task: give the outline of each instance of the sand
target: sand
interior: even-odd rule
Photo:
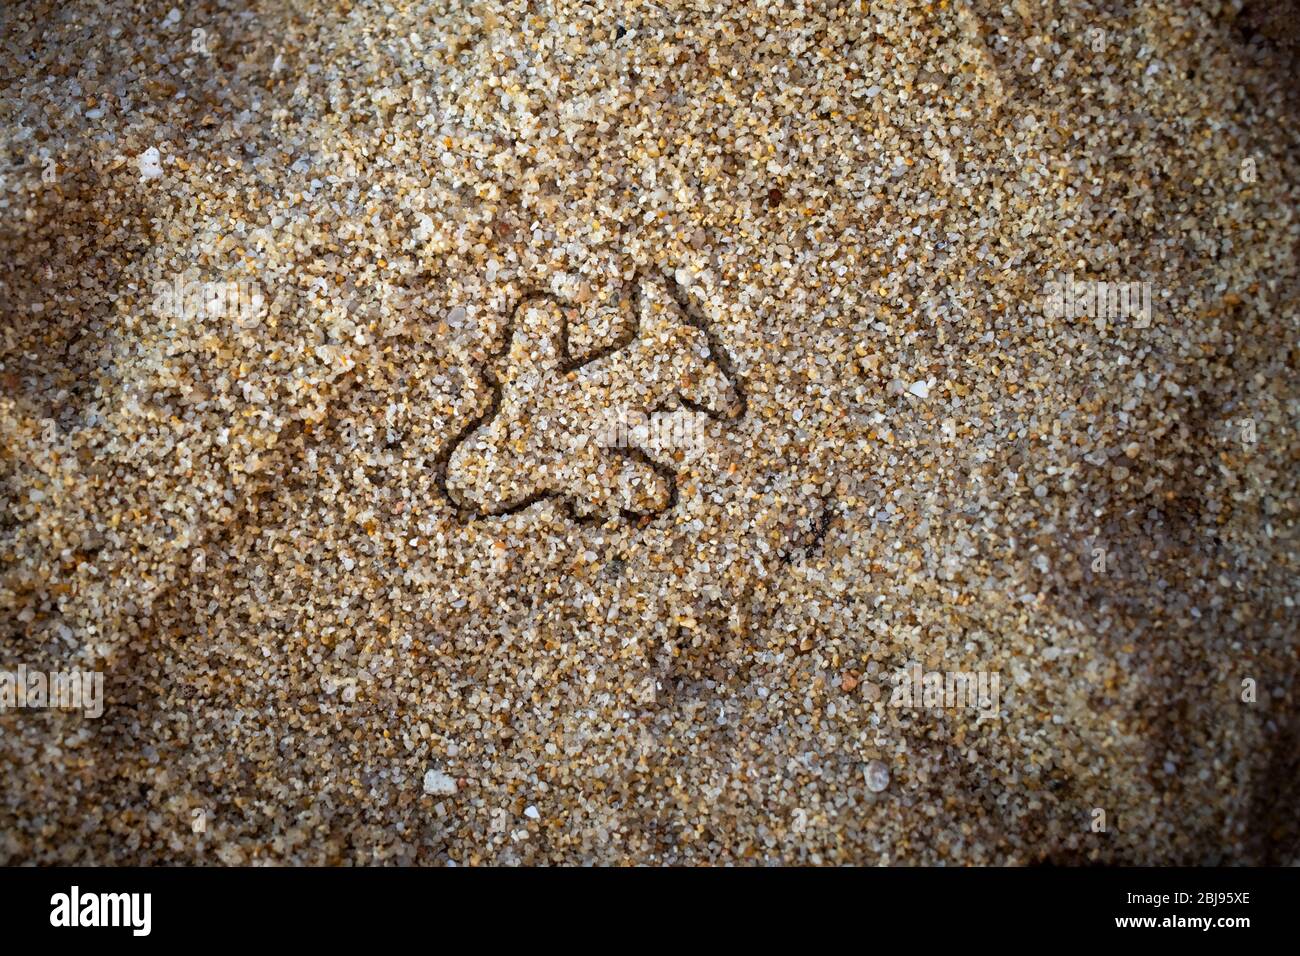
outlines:
[[[0,256],[0,668],[102,673],[103,716],[14,705],[0,714],[0,863],[837,864],[1272,863],[1297,861],[1297,308],[1300,304],[1296,50],[1286,9],[1227,3],[750,3],[111,3],[8,4],[0,15]]]

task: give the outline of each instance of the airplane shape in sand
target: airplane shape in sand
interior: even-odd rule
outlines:
[[[442,490],[464,517],[509,515],[551,496],[561,498],[574,519],[600,519],[619,515],[633,520],[672,508],[677,499],[676,472],[641,449],[611,438],[610,422],[640,420],[677,404],[715,419],[736,419],[744,410],[744,396],[726,358],[702,320],[692,315],[685,294],[669,276],[650,278],[637,275],[623,303],[632,309],[630,328],[610,347],[576,358],[569,353],[568,312],[563,302],[548,293],[530,293],[515,307],[506,351],[482,375],[492,394],[488,409],[450,442],[440,464]]]

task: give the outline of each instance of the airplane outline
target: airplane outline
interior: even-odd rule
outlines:
[[[476,371],[489,393],[486,408],[455,433],[434,459],[435,483],[460,521],[510,517],[550,498],[560,498],[560,506],[568,518],[578,524],[596,524],[608,519],[608,514],[597,510],[585,515],[578,512],[570,494],[559,488],[539,490],[501,507],[483,511],[458,498],[448,485],[447,474],[451,458],[461,445],[481,427],[491,422],[500,413],[503,385],[491,367],[508,354],[514,341],[518,313],[539,301],[550,301],[558,307],[561,319],[557,338],[560,356],[557,368],[560,374],[568,374],[631,346],[641,335],[642,282],[647,281],[645,270],[638,269],[629,282],[632,320],[609,343],[575,357],[571,349],[568,310],[573,306],[550,291],[534,290],[522,294],[509,313],[509,320],[497,346]],[[708,322],[696,310],[686,293],[669,273],[659,273],[684,322],[704,334],[710,358],[728,382],[737,400],[734,413],[716,412],[675,392],[647,412],[653,415],[673,400],[716,421],[740,421],[748,410],[743,380]],[[679,499],[676,470],[651,457],[642,448],[605,446],[607,451],[643,464],[656,472],[668,487],[668,501],[662,508],[644,512],[619,507],[619,515],[630,522],[641,522],[674,512]]]

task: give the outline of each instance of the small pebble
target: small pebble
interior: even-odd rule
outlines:
[[[868,762],[864,772],[865,779],[868,789],[876,793],[882,792],[888,788],[891,779],[889,770],[886,764],[878,760]]]

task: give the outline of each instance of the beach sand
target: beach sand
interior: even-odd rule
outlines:
[[[1300,858],[1297,686],[1298,144],[1294,12],[1289,4],[1015,2],[857,3],[113,3],[10,3],[0,14],[0,256],[0,669],[103,674],[103,714],[13,706],[0,713],[0,863],[835,864],[1291,863]],[[607,412],[628,429],[617,453],[598,443]],[[652,412],[672,426],[647,448]]]

